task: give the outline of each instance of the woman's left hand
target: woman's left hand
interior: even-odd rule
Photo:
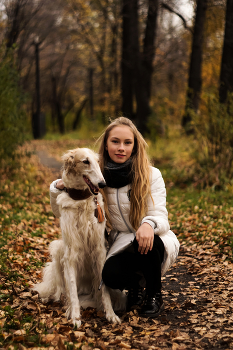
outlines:
[[[138,229],[136,233],[136,239],[138,243],[139,247],[138,251],[142,254],[147,254],[148,250],[152,250],[154,239],[154,231],[152,227],[147,223],[143,223]]]

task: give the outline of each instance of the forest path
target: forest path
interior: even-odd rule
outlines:
[[[56,159],[47,154],[47,152],[43,150],[36,150],[36,152],[35,152],[39,159],[41,164],[51,169],[52,172],[56,174],[60,172],[62,166],[62,162],[60,162]]]
[[[104,349],[111,348],[123,348],[128,346],[137,349],[233,349],[233,304],[232,300],[233,290],[232,264],[218,256],[212,249],[210,241],[206,246],[187,246],[185,241],[180,240],[181,244],[180,252],[177,261],[162,279],[163,287],[163,296],[165,304],[165,311],[156,319],[149,319],[139,318],[136,312],[120,314],[123,321],[122,325],[114,327],[103,318],[99,318],[97,312],[90,310],[84,311],[83,318],[87,323],[82,324],[80,331],[84,331],[87,338],[91,334],[96,337],[96,348]],[[60,173],[61,164],[55,158],[51,157],[44,151],[38,151],[37,154],[41,163],[52,170],[55,176]],[[99,334],[96,328],[98,324]]]

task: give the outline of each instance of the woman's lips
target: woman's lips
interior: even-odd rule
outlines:
[[[116,154],[116,156],[122,158],[126,156],[121,154]]]

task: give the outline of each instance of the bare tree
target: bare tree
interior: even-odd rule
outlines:
[[[137,71],[139,68],[139,40],[138,17],[138,0],[123,0],[122,9],[122,48],[121,71],[121,79],[122,101],[122,111],[124,115],[130,118],[133,118],[133,100],[135,92],[135,86],[137,83],[138,76],[137,75]]]
[[[208,0],[197,0],[194,28],[193,34],[191,55],[189,72],[188,87],[186,103],[185,110],[185,114],[183,117],[182,124],[184,128],[191,122],[192,118],[192,111],[197,112],[199,106],[200,96],[202,84],[202,65],[203,55],[204,33],[204,29],[206,17],[206,13],[208,4]],[[187,133],[191,130],[187,129]]]
[[[134,118],[133,103],[134,95],[136,98],[137,106],[136,119],[139,130],[145,134],[147,121],[150,112],[150,106],[149,106],[151,91],[151,84],[153,69],[153,63],[155,52],[156,27],[158,11],[158,1],[149,0],[145,28],[143,43],[143,48],[140,50],[139,39],[139,29],[138,0],[123,0],[122,15],[123,19],[122,24],[122,61],[121,65],[122,69],[122,112],[130,118]]]
[[[219,94],[219,101],[224,104],[227,100],[228,94],[233,92],[233,0],[227,0],[226,11],[225,32],[221,67],[220,81]]]
[[[136,91],[137,109],[137,122],[139,130],[144,134],[147,130],[147,124],[148,118],[151,112],[150,106],[151,88],[153,69],[153,63],[155,55],[155,47],[156,33],[159,4],[159,0],[149,0],[145,32],[143,44],[143,52],[142,52],[140,65],[138,69],[138,78]]]
[[[38,13],[43,5],[45,0],[36,1],[32,0],[5,0],[4,3],[5,8],[7,17],[7,23],[5,35],[7,49],[8,48],[12,47],[17,41],[21,33],[28,27],[30,22],[33,21],[34,16]]]

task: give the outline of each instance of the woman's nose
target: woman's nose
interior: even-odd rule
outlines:
[[[124,144],[122,143],[121,142],[119,146],[119,150],[125,151],[124,150]]]

